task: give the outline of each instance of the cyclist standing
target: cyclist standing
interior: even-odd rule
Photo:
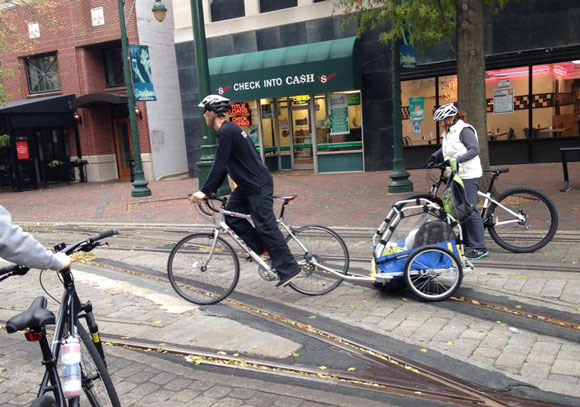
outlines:
[[[441,127],[443,131],[442,140],[442,147],[430,156],[428,163],[435,163],[454,160],[458,163],[458,174],[463,181],[467,199],[476,209],[477,207],[478,197],[477,192],[480,186],[480,182],[483,172],[479,156],[480,152],[477,133],[474,127],[465,122],[465,113],[458,110],[452,102],[438,108],[434,113],[434,119]],[[472,260],[477,260],[489,255],[485,245],[483,221],[479,212],[475,209],[463,226],[466,233],[466,244],[470,248],[465,255]]]
[[[4,207],[0,206],[0,257],[8,261],[31,268],[44,269],[51,269],[57,271],[65,269],[71,265],[71,258],[63,253],[58,253],[54,254],[45,248],[35,239],[28,233],[24,232],[20,227],[12,224],[11,215]]]
[[[273,210],[273,179],[268,169],[262,162],[251,139],[238,125],[226,119],[226,115],[229,111],[229,99],[216,95],[207,95],[198,106],[204,108],[204,117],[206,124],[217,132],[219,146],[209,175],[201,190],[192,194],[190,200],[194,203],[200,203],[206,195],[213,193],[220,187],[228,174],[237,185],[227,202],[226,209],[233,212],[247,213],[251,215],[254,227],[246,219],[227,217],[226,222],[246,243],[255,253],[263,253],[266,248],[269,252],[273,267],[281,278],[276,287],[285,286],[301,272],[300,267],[292,255],[278,226]]]

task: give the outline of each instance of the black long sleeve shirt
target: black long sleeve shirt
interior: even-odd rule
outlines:
[[[216,157],[207,180],[200,190],[204,193],[209,194],[215,192],[222,184],[225,178],[228,174],[238,186],[242,192],[254,190],[263,186],[272,181],[271,174],[267,168],[262,162],[251,139],[239,126],[231,122],[227,121],[223,123],[218,132],[218,148],[216,153]]]

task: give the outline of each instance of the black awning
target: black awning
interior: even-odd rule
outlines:
[[[68,95],[63,95],[46,97],[32,98],[7,102],[0,105],[0,114],[36,114],[41,113],[56,114],[54,113],[72,114],[73,110],[68,103],[76,97],[72,94]]]
[[[127,96],[125,95],[114,94],[100,93],[92,93],[79,97],[75,99],[69,104],[72,109],[78,108],[107,105],[120,105],[127,104]]]
[[[7,102],[0,105],[0,117],[4,117],[5,120],[10,122],[11,127],[51,127],[70,126],[74,124],[73,115],[74,109],[71,108],[69,103],[76,97],[72,94],[68,95],[63,95],[46,97],[32,98]]]

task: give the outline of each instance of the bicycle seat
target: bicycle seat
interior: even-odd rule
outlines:
[[[294,195],[277,196],[273,196],[273,198],[279,201],[286,202],[288,202],[294,200],[296,197],[297,199],[297,194],[292,194]]]
[[[9,334],[26,329],[37,330],[43,327],[47,324],[55,324],[55,314],[46,309],[47,305],[47,299],[42,296],[38,296],[33,302],[27,310],[9,319],[6,324],[6,329]]]
[[[506,168],[502,169],[485,169],[482,171],[486,172],[490,172],[496,175],[509,172],[509,168]]]

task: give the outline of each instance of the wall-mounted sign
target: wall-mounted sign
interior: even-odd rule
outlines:
[[[22,140],[24,141],[16,141],[16,145],[17,159],[20,160],[25,160],[30,159],[30,155],[28,143],[26,140]]]
[[[308,119],[306,118],[302,119],[296,119],[295,121],[295,125],[298,126],[304,126],[308,125]]]
[[[135,100],[140,101],[157,101],[152,82],[152,78],[151,63],[149,57],[149,47],[145,45],[134,44],[130,44],[129,47],[133,78]]]
[[[294,96],[291,98],[295,101],[306,101],[310,100],[310,96],[308,95],[297,95],[299,96]]]
[[[247,103],[234,103],[230,105],[230,107],[229,114],[233,116],[238,115],[248,115],[250,114],[249,107]]]
[[[513,88],[503,88],[499,89],[495,89],[493,92],[493,114],[512,113],[514,110],[514,101]]]
[[[509,87],[510,85],[510,80],[508,79],[502,79],[498,80],[498,87],[501,88]]]
[[[348,96],[348,105],[351,106],[359,105],[361,104],[360,99],[360,92],[357,93],[347,94]]]
[[[331,135],[346,134],[350,134],[349,120],[348,109],[348,104],[347,95],[338,93],[330,95],[330,122],[331,126],[330,133]]]
[[[234,123],[241,127],[246,127],[251,125],[251,120],[250,116],[232,116],[230,120]]]

